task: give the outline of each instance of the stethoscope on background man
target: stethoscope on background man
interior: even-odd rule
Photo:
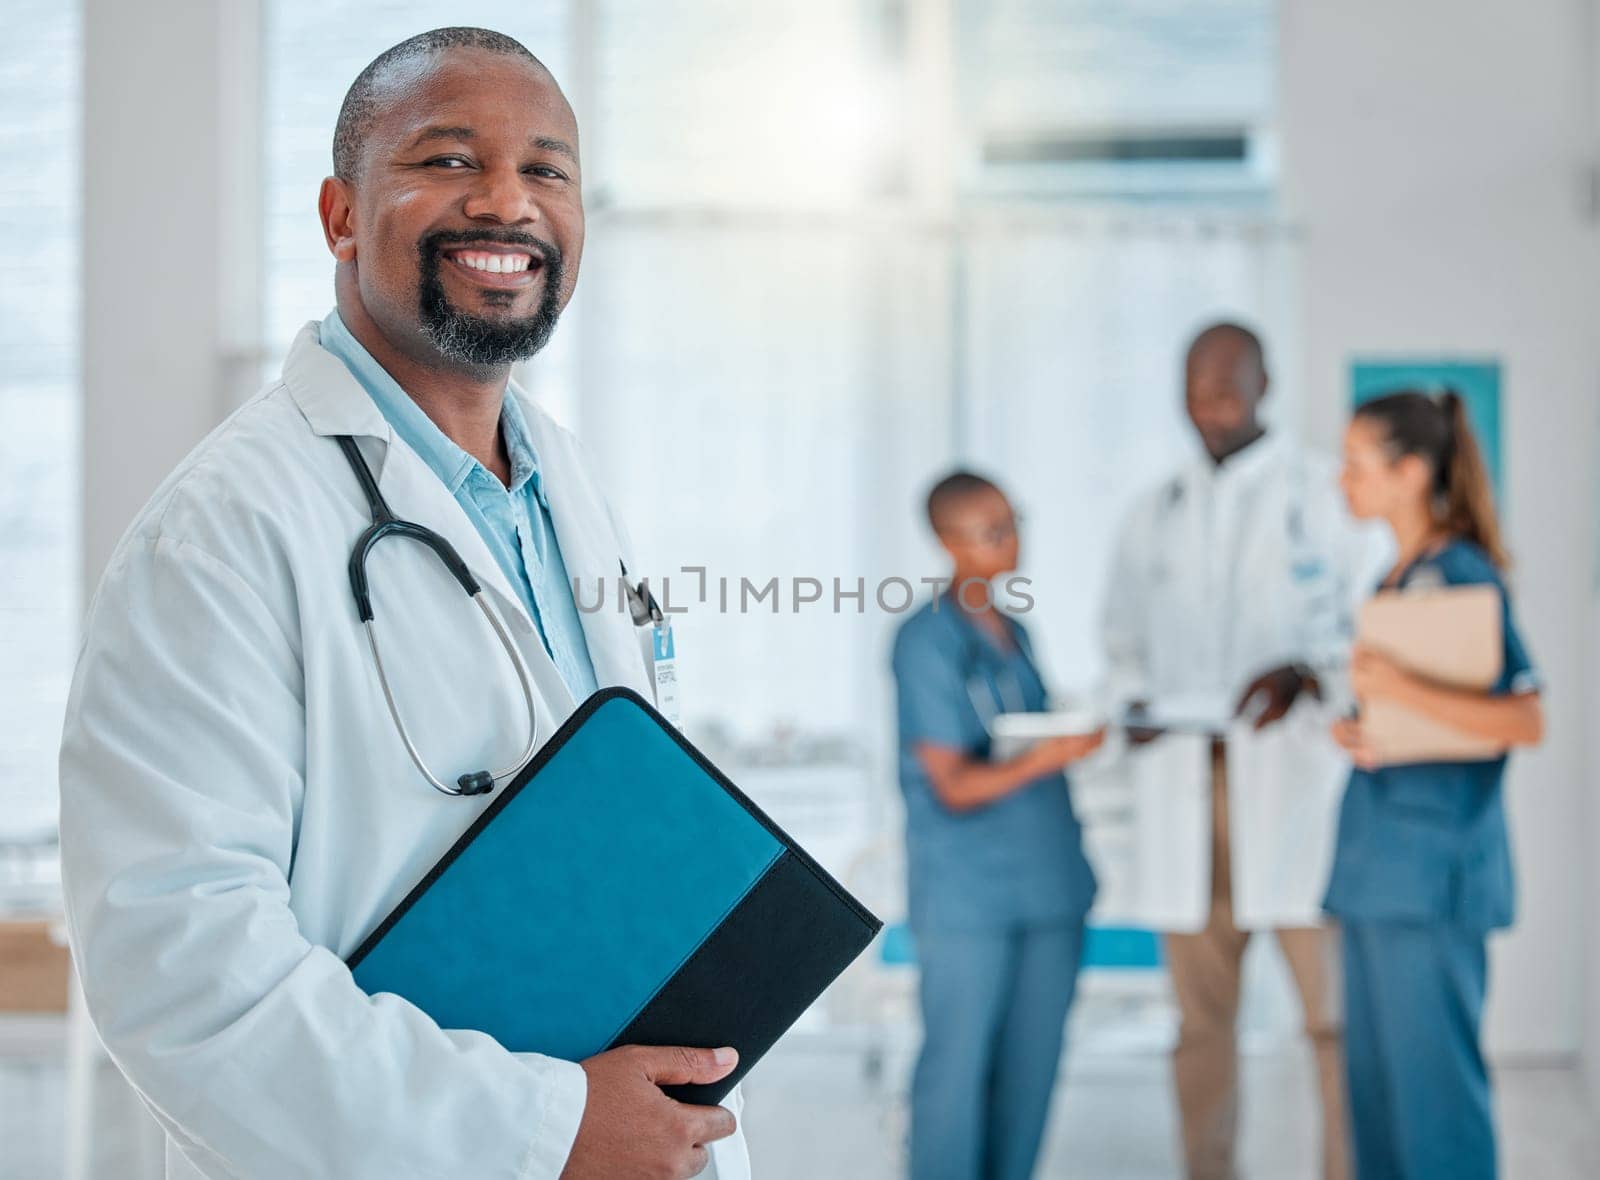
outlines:
[[[476,796],[492,792],[496,783],[510,779],[531,759],[538,743],[537,709],[528,670],[498,611],[490,605],[467,565],[447,539],[422,525],[399,518],[386,503],[372,473],[352,436],[335,436],[368,501],[373,523],[358,536],[348,560],[349,579],[358,614],[366,632],[382,691],[396,729],[413,763],[434,789],[450,797]],[[378,541],[391,535],[417,541],[432,551],[483,614],[515,668],[527,710],[529,730],[526,744],[513,763],[499,770],[479,770],[459,775],[453,787],[440,779],[427,766],[406,728],[385,671],[376,637],[366,562],[369,552]],[[637,588],[626,582],[626,565],[621,567],[634,625],[663,624],[663,614],[646,584],[641,582]]]
[[[1012,660],[984,661],[975,635],[967,648],[964,675],[967,694],[983,729],[992,739],[995,718],[1006,713],[1022,713],[1028,711],[1020,677]],[[1018,640],[1018,651],[1031,666],[1032,654],[1023,641]]]

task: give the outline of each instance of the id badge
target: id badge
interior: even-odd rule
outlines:
[[[674,636],[670,622],[664,619],[649,628],[649,642],[656,708],[674,727],[680,726],[681,722]]]

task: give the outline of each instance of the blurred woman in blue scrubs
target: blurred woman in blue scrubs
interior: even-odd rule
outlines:
[[[992,482],[970,473],[956,473],[936,484],[928,498],[928,520],[953,563],[949,592],[937,596],[903,623],[894,643],[893,666],[898,691],[899,765],[906,806],[910,922],[919,960],[924,1039],[912,1086],[911,1173],[913,1180],[1024,1180],[1031,1175],[1042,1139],[1095,885],[1062,770],[1098,747],[1104,734],[1049,739],[1008,760],[991,761],[989,725],[996,714],[1046,709],[1046,693],[1023,626],[994,604],[1009,601],[1000,579],[1016,568],[1019,549],[1016,520],[1007,499]]]
[[[1493,1177],[1497,1170],[1490,1087],[1478,1035],[1486,988],[1486,935],[1513,921],[1512,873],[1501,787],[1506,755],[1480,761],[1378,765],[1356,719],[1337,724],[1334,735],[1356,763],[1343,802],[1334,864],[1325,906],[1343,925],[1347,1052],[1353,1144],[1358,1176],[1372,1180]],[[1352,686],[1359,702],[1385,698],[1506,748],[1537,743],[1543,731],[1537,677],[1515,626],[1502,574],[1506,566],[1484,466],[1459,396],[1402,392],[1367,403],[1357,410],[1346,436],[1342,488],[1356,517],[1385,519],[1398,545],[1398,560],[1380,588],[1395,590],[1486,584],[1498,588],[1502,604],[1504,653],[1500,680],[1487,692],[1463,690],[1424,680],[1359,644],[1351,658]]]

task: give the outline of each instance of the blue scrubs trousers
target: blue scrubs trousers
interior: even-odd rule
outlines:
[[[920,971],[924,1037],[912,1084],[911,1180],[1026,1180],[1031,1176],[1043,1137],[1083,946],[1084,926],[1080,920],[1057,923],[964,930],[916,930],[915,939]]]
[[[1347,1057],[1354,1156],[1358,1180],[1493,1180],[1496,1164],[1489,1081],[1479,1045],[1479,1029],[1486,988],[1486,949],[1484,932],[1450,924],[1346,921],[1343,927]]]

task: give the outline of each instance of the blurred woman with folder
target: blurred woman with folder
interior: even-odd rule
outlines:
[[[1044,711],[1046,692],[1021,623],[993,605],[998,580],[1017,566],[1019,547],[1015,515],[1001,490],[982,477],[960,471],[938,482],[928,497],[928,521],[953,563],[949,593],[939,595],[906,620],[894,640],[893,665],[898,697],[900,781],[905,796],[910,918],[919,964],[924,1037],[912,1084],[911,1177],[915,1180],[1024,1180],[1032,1174],[1046,1121],[1095,885],[1062,769],[1098,748],[1104,731],[1047,737],[1010,758],[997,758],[991,732],[997,714]]]
[[[1537,677],[1513,620],[1502,572],[1506,567],[1486,472],[1460,397],[1405,391],[1363,404],[1346,434],[1342,487],[1355,516],[1386,520],[1398,546],[1398,558],[1378,593],[1411,595],[1419,609],[1428,603],[1417,591],[1451,593],[1444,588],[1492,587],[1497,599],[1497,674],[1487,688],[1444,679],[1415,651],[1407,661],[1363,635],[1352,656],[1351,683],[1364,717],[1337,723],[1334,735],[1356,763],[1343,802],[1334,866],[1324,906],[1343,924],[1348,1071],[1354,1148],[1360,1177],[1493,1177],[1496,1169],[1490,1086],[1478,1036],[1487,980],[1486,935],[1513,920],[1513,882],[1501,786],[1508,749],[1538,742],[1543,729]],[[1381,740],[1373,720],[1379,709],[1403,709],[1426,725],[1441,727],[1465,744],[1405,749],[1392,735]],[[1451,641],[1465,646],[1486,636],[1457,635]]]

